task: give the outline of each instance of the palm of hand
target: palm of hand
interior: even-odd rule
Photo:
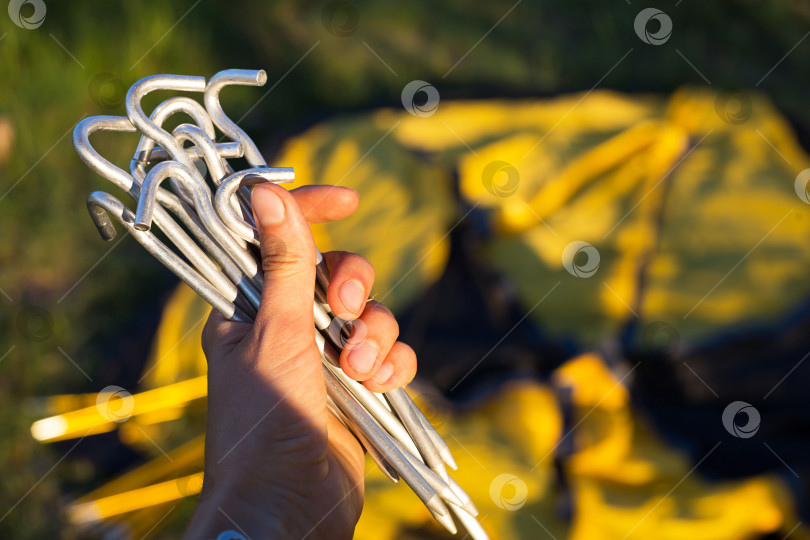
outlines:
[[[321,360],[315,341],[312,306],[315,283],[315,245],[308,225],[350,216],[358,204],[356,191],[324,186],[302,188],[289,192],[277,186],[259,185],[253,190],[253,204],[262,252],[263,286],[261,302],[253,324],[230,322],[217,313],[211,314],[203,334],[203,345],[208,361],[208,426],[206,436],[205,481],[198,509],[186,533],[186,538],[204,538],[232,527],[250,532],[251,537],[294,538],[350,538],[363,506],[364,455],[361,447],[350,432],[329,413]],[[340,354],[340,368],[374,392],[383,392],[407,384],[415,375],[416,359],[412,348],[396,340],[399,328],[391,312],[377,302],[366,301],[374,282],[373,266],[363,258],[343,251],[323,254],[332,277],[326,294],[332,311],[344,319],[362,321],[367,332]]]
[[[206,442],[206,483],[217,490],[220,477],[228,477],[227,483],[238,483],[245,499],[264,502],[264,512],[271,512],[274,504],[297,516],[297,531],[285,530],[292,537],[335,537],[337,531],[352,530],[359,517],[363,502],[364,456],[362,448],[352,434],[328,412],[320,356],[314,345],[305,347],[302,353],[292,356],[277,348],[272,356],[286,359],[283,366],[254,361],[257,355],[269,356],[258,348],[256,336],[250,325],[228,322],[213,313],[206,328],[206,354],[209,360],[209,377],[229,384],[217,386],[214,394],[209,396],[210,422],[220,426],[217,433],[209,433]],[[242,410],[239,420],[217,422],[218,412]],[[243,464],[255,463],[257,459],[266,464],[260,468],[244,469]],[[318,533],[328,526],[327,535]],[[208,476],[213,474],[215,479],[208,483]],[[267,455],[267,449],[273,449],[273,455]],[[269,371],[273,380],[266,379]],[[215,363],[209,359],[223,359]]]

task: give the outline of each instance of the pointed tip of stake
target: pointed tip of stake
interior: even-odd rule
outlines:
[[[479,514],[479,510],[477,508],[474,504],[470,496],[461,487],[458,483],[453,480],[450,484],[451,488],[454,492],[463,502],[462,508],[469,514],[475,517]]]
[[[450,478],[446,468],[444,467],[442,463],[438,463],[436,467],[430,467],[445,483],[450,484]]]
[[[471,500],[465,502],[462,506],[463,509],[469,514],[474,517],[476,517],[479,515],[479,511],[475,506]]]
[[[458,507],[466,509],[465,503],[461,499],[450,487],[451,486],[447,486],[440,491],[440,495],[445,502],[452,504]]]
[[[259,86],[262,86],[266,83],[267,79],[267,75],[265,71],[263,70],[258,70],[256,79]]]
[[[382,458],[382,463],[378,463],[378,466],[386,477],[394,484],[398,484],[400,477],[397,472],[385,458]]]
[[[449,516],[449,511],[442,501],[438,494],[433,494],[430,498],[426,503],[426,505],[430,511],[437,515],[444,516]]]
[[[439,452],[440,456],[445,463],[450,468],[455,471],[459,469],[449,449],[445,447],[443,448],[439,448]]]
[[[489,540],[489,536],[483,528],[480,522],[472,516],[457,508],[454,508],[453,510],[462,527],[467,531],[465,538],[469,537],[473,540]]]
[[[136,230],[143,231],[149,231],[150,229],[150,225],[144,222],[137,222],[133,224],[133,226]]]
[[[453,535],[457,534],[458,530],[453,519],[451,515],[440,516],[434,513],[434,518],[447,530]]]

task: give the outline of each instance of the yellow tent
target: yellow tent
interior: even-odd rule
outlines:
[[[373,262],[377,276],[374,295],[397,312],[405,310],[443,274],[450,252],[450,232],[465,218],[482,215],[481,260],[508,280],[528,321],[544,331],[550,341],[567,341],[580,351],[552,369],[547,380],[513,380],[463,408],[425,394],[420,399],[459,461],[458,481],[472,496],[492,538],[647,539],[757,539],[769,534],[810,539],[784,475],[771,472],[724,480],[706,478],[698,466],[702,460],[669,445],[627,390],[638,366],[620,353],[608,361],[600,352],[631,328],[642,329],[640,348],[700,343],[734,326],[777,320],[810,292],[806,271],[810,258],[810,197],[796,175],[810,165],[786,123],[765,97],[754,93],[720,93],[687,87],[668,99],[598,91],[546,100],[442,102],[433,116],[422,117],[387,109],[319,124],[287,142],[273,163],[296,168],[296,184],[344,184],[361,192],[358,214],[341,222],[313,228],[319,248],[355,251]],[[199,392],[206,365],[198,343],[208,307],[182,286],[167,305],[144,381],[144,390],[170,387],[160,407],[148,406],[166,394],[136,394],[134,415],[127,423],[113,425],[96,414],[97,430],[118,428],[129,443],[156,454],[155,445],[177,449],[173,468],[162,456],[71,506],[71,519],[83,523],[104,519],[134,531],[161,518],[167,502],[195,493],[202,465],[201,438],[180,446],[201,433],[205,401]],[[357,530],[357,539],[445,537],[415,497],[404,486],[393,486],[369,464],[365,508]],[[64,424],[50,419],[47,429],[93,425],[91,407]],[[124,493],[137,493],[144,509],[133,509]],[[733,443],[731,435],[708,452]]]

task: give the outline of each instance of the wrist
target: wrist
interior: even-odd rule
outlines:
[[[184,540],[215,540],[228,531],[235,531],[247,538],[260,538],[279,539],[301,537],[307,532],[299,511],[284,497],[278,494],[266,492],[259,494],[247,490],[243,489],[228,490],[224,489],[203,490],[195,513],[184,536]],[[234,539],[240,538],[234,534]]]

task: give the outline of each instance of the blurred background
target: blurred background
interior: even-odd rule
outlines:
[[[77,523],[67,505],[106,484],[105,496],[197,473],[199,456],[181,448],[203,432],[204,402],[191,387],[188,399],[156,416],[100,428],[98,434],[41,444],[30,433],[33,421],[95,404],[99,390],[114,384],[134,394],[200,376],[204,367],[197,341],[206,310],[127,235],[106,244],[99,237],[84,207],[87,194],[109,186],[81,163],[70,144],[75,123],[92,114],[124,115],[125,90],[143,76],[161,72],[209,76],[228,68],[266,69],[267,86],[223,91],[225,110],[259,143],[270,162],[295,167],[299,183],[341,183],[358,189],[363,202],[356,218],[315,232],[322,248],[359,251],[377,267],[376,298],[390,305],[402,322],[402,338],[420,354],[420,375],[415,390],[461,461],[460,481],[482,508],[482,522],[494,538],[807,538],[808,493],[808,313],[810,109],[806,105],[810,45],[810,1],[663,2],[652,10],[636,1],[512,2],[211,1],[69,2],[12,0],[0,23],[0,536],[7,538],[177,538],[194,507],[192,479],[174,497],[104,522]],[[358,538],[444,538],[413,496],[372,475]],[[126,169],[138,138],[113,135],[94,139],[102,154]],[[120,475],[150,462],[153,468],[109,486]],[[167,96],[149,97],[147,112]]]

